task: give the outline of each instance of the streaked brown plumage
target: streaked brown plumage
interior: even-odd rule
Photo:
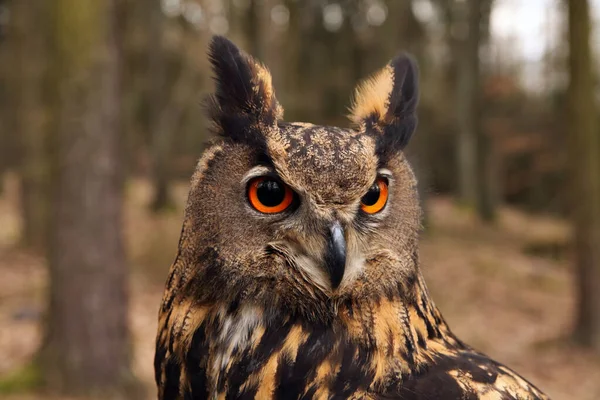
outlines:
[[[513,371],[475,351],[454,336],[430,298],[419,269],[418,242],[421,215],[414,176],[402,152],[416,125],[415,109],[418,98],[416,67],[410,58],[402,54],[358,89],[351,117],[357,129],[345,129],[300,123],[284,123],[267,70],[222,37],[214,38],[209,52],[216,76],[217,90],[208,107],[220,137],[206,150],[193,177],[177,257],[170,272],[160,313],[155,363],[159,399],[450,399],[547,399],[544,394]],[[284,211],[270,214],[254,209],[248,199],[248,187],[258,177],[267,177],[294,190],[294,203]],[[383,196],[373,182],[384,182],[390,194],[381,211],[370,213],[362,206],[373,196]]]

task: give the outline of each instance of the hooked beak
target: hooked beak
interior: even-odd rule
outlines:
[[[340,284],[344,276],[346,260],[346,242],[343,228],[338,221],[335,221],[329,229],[329,234],[325,256],[325,260],[331,283],[333,289],[336,289]]]

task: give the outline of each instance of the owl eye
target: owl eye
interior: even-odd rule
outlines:
[[[250,181],[248,188],[248,198],[251,205],[258,211],[262,213],[269,214],[279,213],[288,209],[293,202],[294,197],[294,193],[289,187],[279,180],[269,177],[259,177]]]
[[[365,212],[369,214],[374,214],[380,212],[385,206],[387,202],[388,196],[388,185],[387,181],[383,178],[378,178],[369,189],[367,193],[362,197],[361,202],[361,209]]]

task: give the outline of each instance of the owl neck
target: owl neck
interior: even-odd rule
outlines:
[[[342,305],[338,312],[340,322],[345,328],[350,339],[366,344],[377,352],[390,355],[395,359],[404,359],[409,364],[423,362],[419,358],[427,353],[429,347],[449,346],[453,347],[458,345],[458,341],[453,334],[444,320],[441,313],[430,297],[422,275],[418,272],[415,282],[409,287],[400,287],[396,291],[374,299],[356,300]]]
[[[410,293],[405,290],[376,299],[350,300],[339,305],[336,318],[329,321],[311,321],[304,317],[270,311],[255,305],[247,304],[236,306],[218,304],[186,313],[188,324],[182,323],[182,328],[194,321],[197,325],[193,331],[182,332],[182,337],[190,340],[178,349],[185,351],[177,357],[206,378],[204,390],[218,394],[227,387],[240,387],[256,381],[260,386],[271,387],[273,378],[287,382],[284,376],[311,376],[320,387],[328,387],[336,380],[351,381],[364,387],[383,386],[398,380],[398,376],[406,376],[423,370],[435,360],[434,353],[465,347],[450,331],[438,310],[430,299],[422,278],[419,274]]]

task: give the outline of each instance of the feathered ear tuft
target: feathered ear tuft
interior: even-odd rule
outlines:
[[[209,52],[209,58],[212,65],[216,87],[215,93],[209,98],[208,105],[209,116],[215,123],[218,133],[236,141],[247,142],[254,144],[263,143],[265,131],[274,126],[283,116],[283,111],[276,98],[272,85],[271,75],[266,68],[250,56],[243,52],[230,41],[222,36],[215,36],[210,43]]]
[[[415,61],[406,54],[402,53],[395,58],[384,68],[378,73],[358,86],[355,93],[350,118],[354,123],[365,128],[366,133],[377,137],[377,151],[380,156],[386,156],[404,148],[408,143],[417,124],[416,109],[419,97],[418,84],[418,69]]]

